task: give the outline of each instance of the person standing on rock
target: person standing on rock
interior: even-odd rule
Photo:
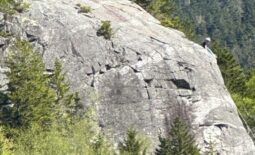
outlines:
[[[202,44],[203,47],[211,54],[215,56],[215,55],[208,46],[209,46],[210,42],[211,42],[211,38],[210,37],[206,37],[208,38],[205,38],[204,42]]]
[[[205,38],[204,43],[203,41],[202,45],[204,48],[208,48],[209,43],[211,42],[211,38],[210,37],[206,37],[208,38]]]

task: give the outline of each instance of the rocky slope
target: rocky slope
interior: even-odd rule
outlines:
[[[44,0],[35,0],[30,2],[32,6],[27,12],[10,17],[5,22],[0,14],[1,24],[5,30],[30,41],[42,55],[49,71],[52,67],[55,58],[61,59],[73,90],[79,91],[85,105],[96,104],[99,118],[99,125],[112,136],[115,141],[120,140],[127,128],[134,127],[143,132],[149,137],[153,139],[153,145],[156,146],[158,134],[165,133],[169,129],[169,125],[176,116],[181,116],[189,121],[202,152],[208,151],[209,146],[213,145],[214,149],[222,155],[239,154],[255,154],[254,144],[248,135],[240,119],[235,105],[226,89],[219,69],[215,57],[199,45],[186,39],[183,33],[176,30],[163,27],[159,22],[141,8],[127,0]],[[110,20],[115,34],[109,41],[96,34],[103,20]],[[78,13],[76,3],[84,3],[92,7],[92,13]],[[7,52],[9,39],[0,37],[1,60]],[[1,74],[1,82],[4,83],[4,78]]]

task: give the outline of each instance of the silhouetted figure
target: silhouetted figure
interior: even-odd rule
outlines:
[[[204,48],[208,47],[209,43],[211,42],[211,38],[207,37],[206,39],[205,37],[205,41],[202,43],[202,45]]]
[[[216,55],[212,52],[210,48],[208,47],[211,41],[211,38],[207,37],[206,39],[205,37],[205,40],[202,44],[203,47],[211,54],[216,57]]]

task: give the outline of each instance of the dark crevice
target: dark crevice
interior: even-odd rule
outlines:
[[[142,54],[136,51],[134,52],[138,55],[136,56],[140,56]]]
[[[46,71],[48,72],[52,72],[53,74],[54,70],[54,69],[47,68]]]
[[[95,75],[96,74],[96,70],[95,70],[94,66],[91,67],[92,71],[92,74]]]
[[[188,68],[188,64],[185,62],[177,62],[178,65],[182,67],[184,67],[185,70],[189,72],[193,71],[189,66]]]
[[[105,65],[106,69],[106,70],[110,70],[112,67],[109,65]]]
[[[94,75],[92,74],[94,73],[88,73],[85,75],[90,76]]]
[[[177,88],[184,89],[188,89],[192,90],[193,88],[190,87],[190,85],[186,80],[182,79],[171,79],[171,81],[175,84]]]
[[[151,100],[151,98],[148,88],[145,88],[146,90],[147,95],[149,100]]]
[[[163,44],[168,44],[168,43],[160,40],[156,38],[151,36],[150,38],[153,40],[154,40]]]
[[[105,73],[105,72],[101,70],[100,69],[99,74],[101,74],[101,75]]]
[[[151,87],[151,82],[152,84],[153,79],[145,79],[143,80],[147,83],[148,87]]]
[[[155,88],[163,88],[163,86],[162,85],[159,85],[155,86]]]
[[[82,57],[78,51],[76,49],[73,43],[71,41],[71,50],[72,52],[75,56]]]
[[[182,97],[184,97],[188,99],[191,99],[192,97],[192,95],[184,95],[180,94],[177,96]]]
[[[190,72],[192,71],[192,69],[188,67],[185,67],[184,69]]]
[[[38,40],[39,39],[35,36],[30,34],[29,35],[26,31],[26,35],[29,42],[34,42]]]
[[[139,73],[140,71],[130,66],[129,66],[134,72],[135,73]]]
[[[91,82],[90,86],[92,87],[96,86],[93,84],[95,83],[94,76]]]
[[[219,127],[221,131],[223,128],[228,128],[228,125],[226,124],[215,124],[214,126],[218,127],[218,129]]]

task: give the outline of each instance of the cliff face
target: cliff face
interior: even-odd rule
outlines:
[[[4,21],[0,19],[5,30],[30,41],[43,56],[48,69],[52,69],[55,58],[61,59],[73,90],[79,91],[84,105],[95,104],[98,112],[100,126],[111,134],[117,142],[129,127],[134,127],[143,132],[153,139],[153,144],[157,145],[158,134],[165,133],[169,129],[169,125],[176,116],[181,116],[190,122],[200,148],[203,153],[212,145],[216,151],[223,155],[238,154],[255,154],[254,144],[244,128],[238,115],[236,107],[225,86],[214,55],[210,53],[199,45],[188,40],[181,32],[161,26],[159,22],[141,8],[127,0],[56,0],[37,0],[31,2],[31,8],[25,13],[16,15]],[[97,31],[100,27],[103,20],[110,20],[113,28],[113,36],[109,41],[97,35]],[[92,7],[92,13],[78,13],[76,3],[84,3]],[[6,55],[9,39],[0,38],[1,59]]]

